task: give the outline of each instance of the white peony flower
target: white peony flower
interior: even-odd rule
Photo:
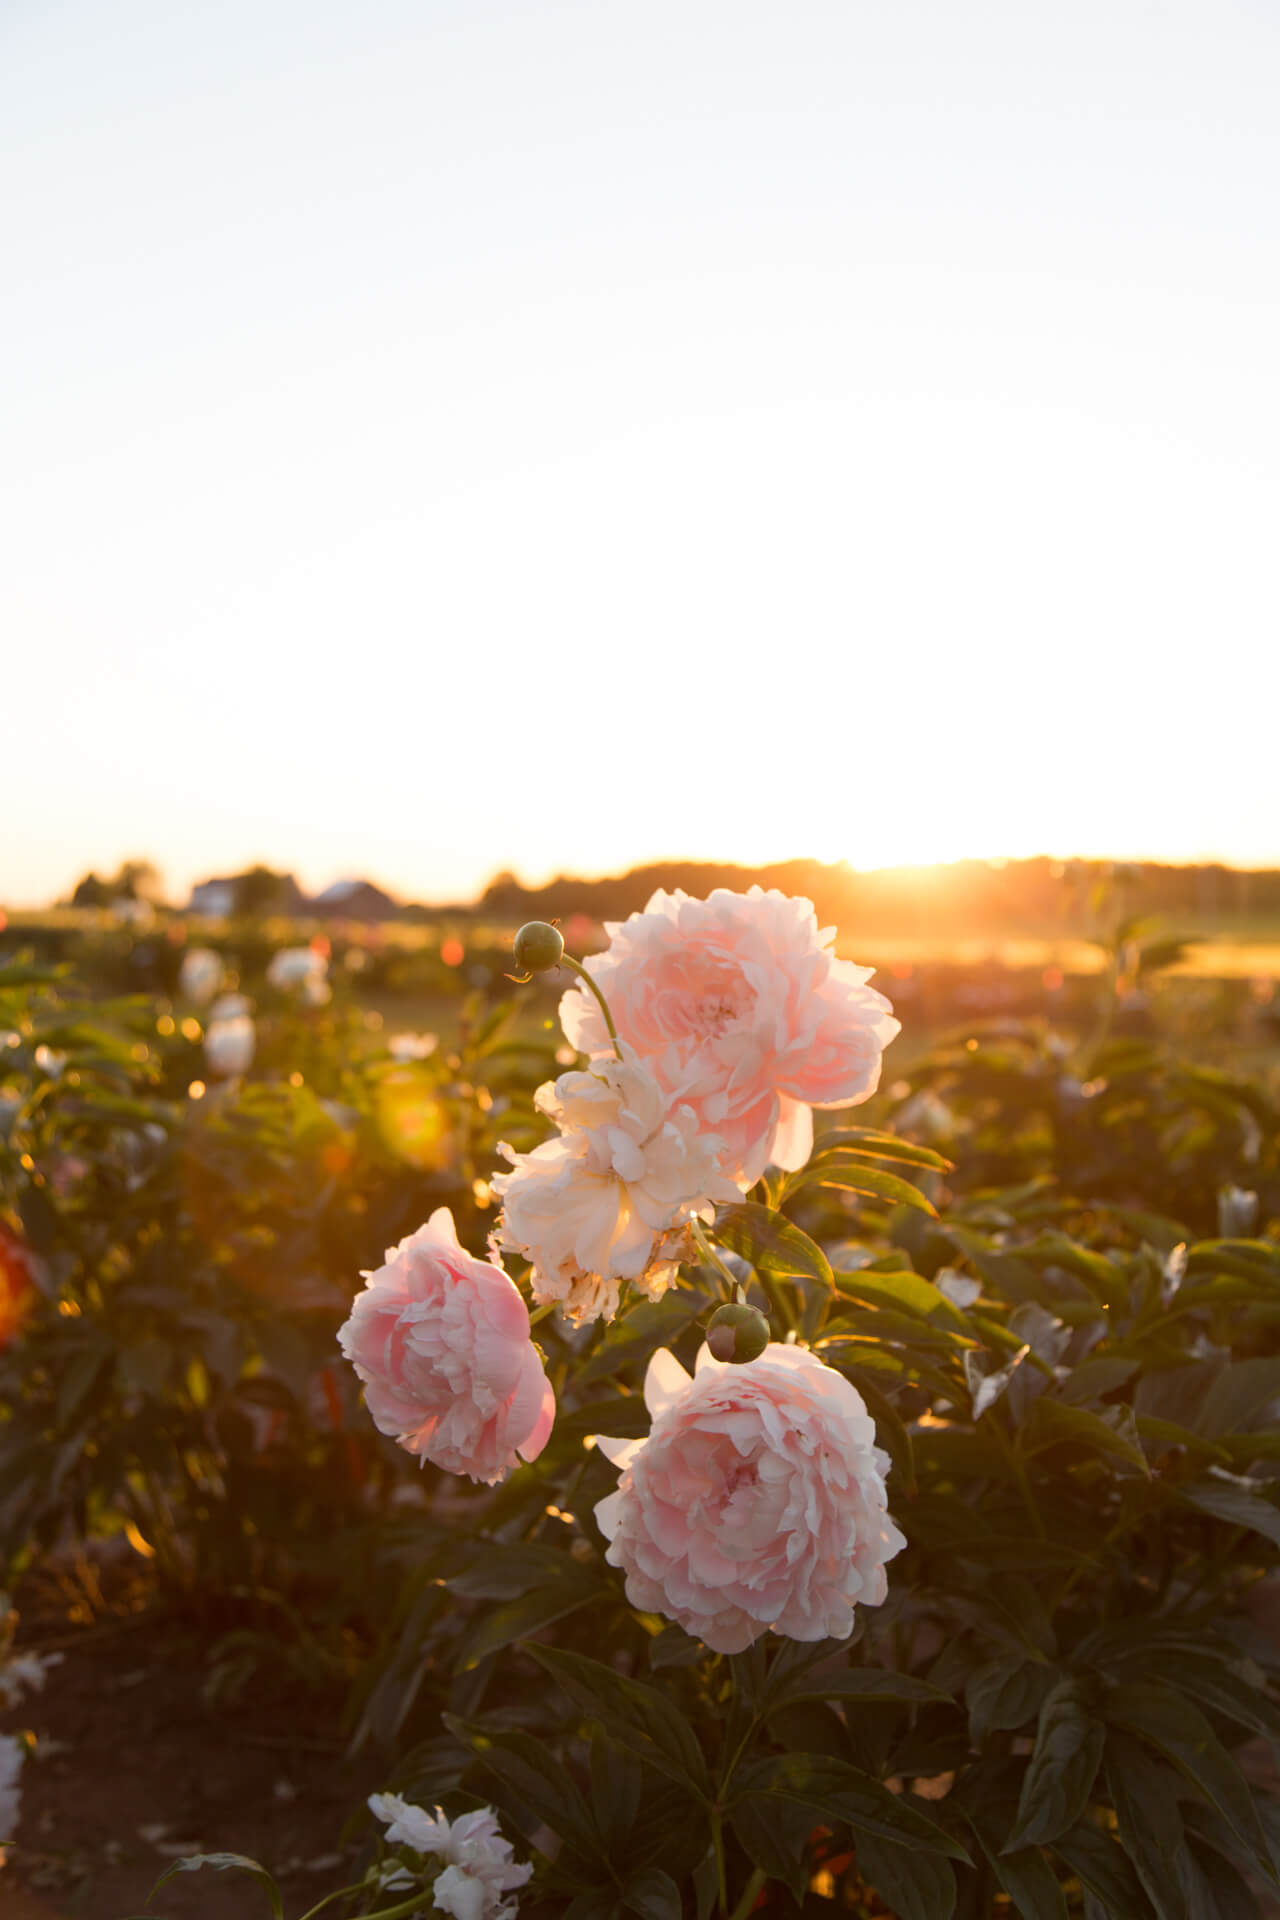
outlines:
[[[213,948],[195,947],[187,950],[183,957],[179,974],[179,991],[182,997],[201,1007],[211,1001],[220,988],[224,975],[224,968],[221,956]]]
[[[309,979],[323,979],[328,971],[328,960],[312,947],[283,947],[274,953],[267,965],[267,979],[284,994],[292,987],[304,987]]]
[[[387,1844],[407,1846],[417,1853],[441,1859],[446,1865],[431,1887],[435,1907],[454,1916],[454,1920],[510,1920],[516,1911],[516,1902],[503,1897],[526,1883],[532,1873],[532,1864],[515,1862],[511,1845],[502,1835],[493,1808],[483,1807],[450,1822],[438,1807],[433,1814],[392,1794],[373,1794],[367,1803],[377,1819],[387,1824]]]
[[[245,1073],[253,1059],[256,1035],[249,1001],[239,994],[223,995],[212,1007],[204,1038],[205,1055],[210,1072],[217,1076],[228,1077]]]
[[[708,1216],[713,1203],[738,1201],[740,1190],[717,1170],[718,1137],[700,1132],[696,1114],[687,1105],[671,1104],[653,1074],[628,1048],[622,1060],[601,1057],[586,1071],[570,1072],[538,1089],[534,1103],[561,1128],[560,1136],[523,1156],[500,1144],[513,1169],[490,1182],[504,1205],[494,1244],[530,1259],[535,1298],[561,1302],[570,1320],[611,1319],[617,1310],[620,1282],[628,1280],[656,1299],[673,1279],[682,1234],[692,1216]]]

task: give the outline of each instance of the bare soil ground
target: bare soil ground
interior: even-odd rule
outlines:
[[[0,1915],[5,1920],[122,1920],[145,1912],[163,1920],[250,1920],[269,1912],[265,1893],[248,1876],[204,1870],[172,1880],[147,1904],[155,1881],[180,1853],[225,1850],[250,1854],[273,1867],[285,1893],[287,1912],[300,1912],[353,1876],[345,1872],[360,1844],[343,1846],[342,1825],[368,1792],[384,1783],[377,1759],[346,1762],[333,1704],[295,1695],[273,1681],[255,1686],[240,1704],[208,1707],[201,1696],[206,1673],[203,1640],[190,1629],[145,1613],[58,1633],[23,1632],[20,1643],[44,1651],[56,1643],[64,1656],[42,1692],[5,1715],[3,1731],[32,1727],[39,1743],[23,1774],[18,1843],[0,1874]]]

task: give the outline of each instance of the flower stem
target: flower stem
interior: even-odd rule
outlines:
[[[694,1239],[704,1259],[715,1269],[728,1285],[729,1291],[728,1298],[731,1303],[735,1300],[739,1283],[721,1259],[719,1254],[707,1236],[701,1224],[695,1216],[690,1219],[689,1224]]]
[[[623,1058],[622,1049],[612,1015],[602,992],[598,985],[582,964],[566,952],[561,957],[560,964],[577,974],[590,990],[599,1004],[609,1034],[613,1042],[616,1055],[619,1059]]]
[[[730,1920],[746,1920],[751,1912],[757,1898],[765,1883],[767,1877],[763,1869],[755,1868],[750,1876]]]
[[[717,1867],[719,1907],[721,1915],[727,1920],[729,1914],[726,1867],[720,1812],[718,1806],[711,1809],[711,1832]]]

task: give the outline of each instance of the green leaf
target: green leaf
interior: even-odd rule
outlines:
[[[857,1832],[866,1832],[969,1862],[968,1853],[941,1826],[905,1803],[905,1796],[895,1796],[877,1779],[833,1757],[793,1752],[758,1760],[738,1769],[733,1778],[735,1811],[749,1818],[753,1812],[762,1823],[768,1821],[775,1802],[803,1806],[813,1816],[813,1823],[846,1823]]]
[[[1080,1820],[1088,1803],[1105,1740],[1105,1727],[1093,1720],[1076,1680],[1061,1680],[1048,1695],[1040,1711],[1036,1742],[1023,1782],[1015,1828],[1006,1843],[1005,1851],[1048,1844]]]
[[[812,1239],[783,1215],[767,1207],[745,1202],[721,1210],[716,1217],[713,1236],[719,1244],[739,1254],[760,1272],[776,1277],[799,1276],[815,1279],[830,1287],[833,1283],[832,1271],[825,1255]]]
[[[167,1869],[155,1882],[150,1898],[165,1884],[178,1873],[196,1871],[208,1867],[218,1870],[236,1869],[249,1873],[265,1888],[275,1920],[282,1920],[283,1912],[281,1894],[269,1870],[252,1858],[233,1852],[214,1852],[184,1857]]]
[[[1155,1762],[1141,1743],[1112,1731],[1106,1742],[1105,1769],[1110,1797],[1116,1813],[1120,1840],[1161,1920],[1208,1920],[1193,1908],[1194,1888],[1187,1838],[1178,1799],[1178,1782],[1169,1769]]]
[[[885,1159],[942,1172],[952,1171],[953,1163],[934,1150],[907,1140],[893,1133],[866,1128],[851,1127],[835,1129],[824,1133],[817,1141],[812,1159],[820,1160],[829,1153],[842,1154],[854,1152],[878,1159]]]
[[[621,1903],[626,1910],[639,1916],[639,1920],[681,1920],[682,1908],[681,1895],[674,1881],[660,1867],[652,1866],[633,1874],[622,1888]]]
[[[1264,1833],[1242,1774],[1200,1711],[1168,1685],[1132,1681],[1110,1689],[1101,1707],[1109,1723],[1153,1746],[1209,1800],[1236,1835],[1263,1876],[1280,1886],[1280,1878],[1273,1866]]]
[[[949,1861],[881,1837],[863,1834],[856,1841],[857,1872],[871,1885],[898,1920],[949,1920],[955,1910],[956,1894],[955,1874]]]
[[[1150,1478],[1150,1468],[1138,1438],[1132,1410],[1126,1406],[1108,1407],[1102,1414],[1085,1407],[1066,1403],[1049,1393],[1038,1400],[1029,1419],[1027,1439],[1030,1449],[1071,1441],[1093,1451],[1120,1457]]]
[[[832,1675],[801,1675],[776,1695],[767,1694],[769,1712],[784,1705],[810,1700],[855,1703],[888,1702],[908,1704],[949,1704],[952,1697],[941,1689],[912,1676],[878,1668],[854,1668]]]
[[[990,1731],[1015,1731],[1035,1718],[1058,1678],[1057,1669],[1038,1660],[1026,1660],[1013,1665],[1005,1658],[988,1662],[972,1671],[966,1680],[965,1693],[972,1739],[976,1745]]]
[[[1224,1367],[1210,1386],[1196,1422],[1196,1432],[1212,1438],[1239,1431],[1280,1396],[1280,1356],[1268,1356],[1247,1359]]]
[[[818,1185],[837,1188],[884,1200],[893,1205],[906,1205],[937,1219],[936,1209],[919,1188],[901,1177],[847,1155],[834,1154],[812,1162],[788,1178],[786,1198],[807,1186]]]
[[[600,1346],[577,1372],[575,1386],[579,1392],[598,1380],[610,1378],[628,1364],[641,1360],[647,1361],[655,1347],[672,1344],[688,1324],[706,1310],[711,1296],[693,1280],[672,1288],[658,1301],[641,1300],[612,1322]],[[590,1430],[613,1434],[616,1429],[607,1426]]]
[[[1234,1525],[1249,1528],[1280,1546],[1280,1508],[1256,1494],[1229,1481],[1208,1477],[1180,1484],[1176,1490],[1182,1500],[1202,1512]]]
[[[640,1760],[680,1783],[704,1801],[710,1797],[706,1759],[687,1719],[663,1693],[641,1681],[626,1677],[597,1661],[564,1649],[531,1644],[525,1649],[557,1680],[572,1700],[612,1736],[619,1739]]]
[[[587,1569],[564,1556],[566,1564],[559,1578],[553,1583],[535,1589],[519,1597],[485,1610],[462,1642],[457,1655],[460,1669],[472,1669],[486,1656],[576,1612],[588,1604],[602,1599],[602,1583]]]
[[[996,1852],[984,1842],[984,1850],[1002,1888],[1023,1920],[1068,1920],[1068,1908],[1061,1884],[1044,1854],[1033,1846],[1013,1853]]]
[[[1108,1920],[1149,1920],[1149,1911],[1132,1864],[1117,1842],[1088,1819],[1083,1819],[1055,1841],[1054,1850],[1086,1889],[1101,1905]]]
[[[514,1797],[508,1809],[514,1818],[525,1821],[528,1836],[542,1823],[585,1857],[607,1867],[607,1856],[584,1798],[570,1775],[549,1750],[545,1740],[517,1730],[479,1727],[448,1713],[441,1716],[445,1726],[470,1748],[486,1771]]]
[[[834,1276],[834,1284],[840,1295],[881,1307],[886,1307],[928,1323],[943,1322],[960,1333],[972,1337],[972,1327],[966,1316],[931,1282],[909,1270],[883,1274],[865,1268],[852,1272],[837,1272]]]

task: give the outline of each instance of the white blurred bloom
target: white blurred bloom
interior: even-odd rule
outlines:
[[[405,1063],[428,1058],[438,1047],[438,1036],[430,1032],[413,1033],[405,1032],[390,1036],[387,1042],[387,1049],[392,1058],[398,1062]]]
[[[57,1078],[61,1073],[66,1063],[67,1054],[52,1049],[46,1045],[42,1044],[35,1049],[34,1060],[36,1067],[51,1078]]]
[[[511,1845],[502,1835],[493,1808],[483,1807],[450,1822],[438,1807],[433,1814],[392,1794],[373,1794],[367,1802],[375,1817],[387,1825],[387,1844],[407,1846],[419,1854],[437,1857],[446,1865],[432,1887],[433,1904],[458,1920],[510,1920],[516,1911],[516,1902],[503,1897],[526,1883],[532,1872],[532,1864],[515,1862]]]
[[[269,984],[283,992],[298,988],[306,992],[311,982],[326,984],[328,965],[326,957],[307,946],[280,949],[274,954],[266,969],[266,977]]]
[[[20,1739],[12,1735],[0,1735],[0,1843],[13,1840],[19,1820],[21,1796],[18,1782],[26,1756],[26,1747]]]
[[[1259,1198],[1256,1191],[1241,1189],[1233,1184],[1218,1190],[1218,1211],[1219,1233],[1224,1238],[1248,1238],[1256,1227],[1259,1208]]]
[[[245,1073],[253,1059],[256,1035],[249,1001],[239,994],[223,995],[212,1007],[204,1038],[205,1056],[210,1072],[218,1077],[229,1077]]]
[[[534,1104],[559,1126],[561,1136],[522,1156],[499,1144],[514,1169],[491,1180],[504,1205],[494,1243],[531,1260],[534,1298],[560,1302],[570,1320],[611,1319],[617,1310],[620,1283],[627,1279],[656,1299],[673,1280],[675,1245],[692,1216],[707,1214],[714,1203],[740,1200],[738,1186],[718,1171],[719,1137],[702,1132],[690,1105],[671,1103],[651,1071],[627,1048],[623,1059],[598,1057],[588,1071],[570,1072],[538,1089]]]
[[[222,958],[214,949],[203,947],[193,947],[184,952],[179,974],[179,991],[183,998],[197,1005],[203,1006],[212,1000],[222,984],[224,969]]]

